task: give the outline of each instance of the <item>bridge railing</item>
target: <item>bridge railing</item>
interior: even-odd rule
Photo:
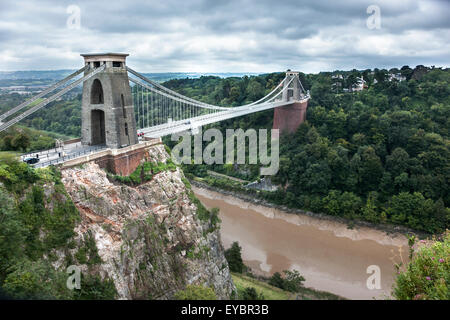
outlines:
[[[71,153],[58,158],[38,163],[32,166],[35,168],[40,168],[52,165],[63,163],[66,161],[77,158],[81,156],[99,151],[108,147],[104,145],[100,145],[102,146],[97,146],[91,147],[88,149],[83,149],[83,150]]]
[[[43,149],[30,152],[25,153],[20,155],[21,158],[23,159],[29,157],[33,157],[33,156],[38,154],[40,156],[38,157],[47,156],[51,153],[57,153],[57,147],[53,147],[55,148],[47,149]]]
[[[36,155],[38,155],[40,160],[43,157],[50,157],[50,155],[55,154],[59,152],[63,152],[65,147],[69,145],[71,146],[80,144],[79,145],[81,146],[81,142],[75,142],[77,143],[68,144],[62,147],[55,147],[48,149],[35,150],[35,151],[24,153],[20,155],[20,159],[24,159],[28,157],[32,157]]]

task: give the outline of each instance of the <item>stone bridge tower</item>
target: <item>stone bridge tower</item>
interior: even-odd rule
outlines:
[[[107,53],[100,54],[80,54],[84,57],[85,63],[88,67],[86,73],[105,65],[105,69],[83,83],[82,106],[82,125],[81,140],[83,145],[105,145],[108,147],[116,149],[138,143],[133,103],[126,66],[126,58],[129,54]]]
[[[304,122],[306,118],[306,112],[309,98],[309,94],[303,90],[299,77],[299,72],[287,71],[283,86],[282,101],[286,101],[286,105],[274,109],[273,129],[279,129],[281,133],[293,133],[296,131],[300,124]]]

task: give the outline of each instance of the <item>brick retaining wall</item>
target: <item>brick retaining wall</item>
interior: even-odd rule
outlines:
[[[154,139],[149,141],[145,141],[131,146],[119,149],[106,149],[71,160],[67,161],[61,165],[61,169],[81,165],[85,163],[93,161],[106,170],[113,173],[124,176],[130,175],[138,166],[150,147],[162,143],[161,139]]]

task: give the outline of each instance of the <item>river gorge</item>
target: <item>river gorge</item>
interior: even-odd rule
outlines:
[[[288,269],[296,269],[306,278],[304,286],[324,291],[330,292],[349,299],[386,299],[390,294],[395,275],[394,262],[407,261],[408,249],[406,236],[400,235],[389,235],[382,231],[364,227],[348,228],[346,224],[328,219],[321,219],[305,215],[288,213],[277,209],[251,203],[232,196],[193,186],[193,191],[202,203],[209,209],[215,207],[220,209],[222,244],[228,249],[233,241],[238,241],[242,249],[242,257],[245,264],[251,268],[253,273],[266,276]],[[381,281],[381,289],[368,289],[367,280],[373,273],[373,269],[368,271],[369,266],[379,266]]]

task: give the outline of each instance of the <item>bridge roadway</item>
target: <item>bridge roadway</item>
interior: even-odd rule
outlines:
[[[199,116],[188,119],[174,121],[151,127],[148,128],[138,129],[138,133],[144,133],[146,137],[156,138],[185,131],[195,132],[200,127],[213,123],[226,120],[256,112],[267,110],[287,105],[305,101],[301,100],[299,101],[293,101],[289,102],[283,101],[277,101],[253,105],[231,108],[227,110]],[[309,99],[308,95],[305,99]]]
[[[40,161],[32,166],[36,168],[46,167],[46,166],[59,164],[71,159],[84,155],[102,150],[107,148],[106,145],[86,146],[81,144],[81,141],[76,143],[68,144],[61,147],[51,149],[28,153],[20,156],[20,160],[30,157],[37,157],[38,155]]]
[[[39,157],[40,161],[35,164],[30,165],[35,168],[41,168],[53,165],[61,164],[67,161],[82,157],[90,154],[91,155],[103,150],[110,149],[105,145],[94,145],[92,146],[82,145],[80,141],[75,143],[66,144],[62,147],[59,147],[50,149],[27,153],[20,156],[20,160],[22,161],[26,158],[33,157]],[[139,144],[145,143],[142,137],[139,137]]]

